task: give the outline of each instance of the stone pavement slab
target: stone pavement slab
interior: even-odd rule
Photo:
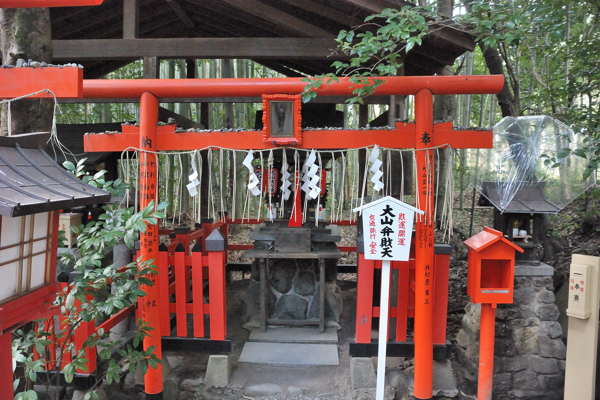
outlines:
[[[247,342],[244,346],[240,357],[239,362],[278,365],[296,366],[321,365],[339,365],[338,347],[334,344],[311,344],[281,343]]]
[[[248,340],[255,342],[269,342],[292,343],[327,343],[338,344],[338,339],[337,331],[334,327],[326,328],[325,333],[320,333],[318,328],[312,327],[270,327],[265,332],[261,332],[260,329],[253,329]]]

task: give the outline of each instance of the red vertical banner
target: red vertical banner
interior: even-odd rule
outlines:
[[[416,260],[415,271],[415,326],[414,330],[415,350],[414,391],[414,399],[432,399],[433,353],[433,299],[434,233],[433,192],[434,188],[433,173],[434,163],[432,150],[420,150],[431,147],[433,142],[433,96],[431,91],[424,89],[415,94],[416,152],[416,159],[418,200],[417,207],[426,212],[416,217],[415,256]]]
[[[140,207],[144,208],[152,201],[157,202],[157,189],[158,185],[156,152],[157,146],[158,100],[152,93],[144,92],[140,100],[140,161]],[[154,286],[145,286],[141,289],[147,293],[142,302],[142,317],[144,322],[149,323],[154,330],[144,341],[143,346],[144,350],[154,346],[154,353],[158,358],[162,358],[160,327],[159,294],[158,279],[155,274],[149,277],[153,282]],[[157,265],[159,256],[158,225],[147,224],[146,232],[140,233],[140,246],[142,262],[154,259],[153,264]],[[145,392],[151,395],[162,394],[163,388],[162,367],[159,363],[156,369],[148,368],[145,378]]]

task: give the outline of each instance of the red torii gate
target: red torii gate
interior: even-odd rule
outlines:
[[[416,154],[416,164],[420,179],[417,183],[419,204],[426,212],[426,217],[416,221],[417,241],[415,248],[415,383],[414,394],[416,399],[430,399],[432,395],[433,353],[433,317],[432,286],[428,277],[434,261],[433,186],[434,157],[432,147],[447,145],[453,148],[492,148],[492,131],[452,130],[452,123],[433,124],[433,95],[499,93],[504,83],[503,76],[430,76],[424,77],[388,77],[374,92],[379,95],[415,95],[415,123],[396,123],[396,130],[348,130],[340,131],[314,130],[302,132],[302,142],[294,147],[301,149],[328,149],[355,148],[373,145],[395,149],[412,148],[419,150]],[[140,173],[154,178],[145,178],[148,183],[140,190],[141,206],[146,206],[150,199],[157,199],[156,151],[165,150],[192,150],[215,146],[237,149],[272,149],[280,147],[264,139],[261,131],[214,133],[179,132],[157,132],[158,98],[211,97],[252,97],[270,94],[296,95],[303,92],[306,84],[299,78],[259,79],[209,79],[187,80],[151,79],[129,80],[79,80],[84,99],[115,98],[140,99],[140,133],[125,133],[118,135],[86,135],[85,140],[85,151],[121,151],[129,147],[136,147],[142,150]],[[58,69],[42,77],[43,69],[13,69],[8,72],[21,75],[18,89],[6,90],[0,87],[0,98],[15,97],[45,88],[57,91],[65,83]],[[157,228],[151,225],[142,236],[142,260],[155,259],[158,253]],[[341,78],[339,82],[316,89],[319,96],[351,96],[355,86],[346,78]],[[155,370],[149,369],[146,375],[146,393],[159,396],[162,392],[161,366]],[[155,346],[157,356],[161,356],[160,335],[148,339],[144,346]],[[158,312],[145,314],[145,320],[158,328]],[[159,300],[156,286],[147,291],[149,300]]]

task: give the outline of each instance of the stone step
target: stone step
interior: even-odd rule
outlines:
[[[258,329],[253,329],[248,340],[254,342],[288,343],[302,343],[325,344],[338,344],[338,338],[337,331],[334,327],[326,328],[324,333],[319,332],[319,329],[315,327],[270,327],[264,332],[262,332]]]
[[[246,342],[242,351],[239,362],[260,364],[294,366],[335,366],[339,365],[339,359],[337,345],[333,344],[309,344],[287,343]]]

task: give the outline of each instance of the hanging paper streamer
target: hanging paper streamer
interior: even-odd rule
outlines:
[[[190,196],[194,197],[197,196],[198,192],[197,188],[200,186],[200,182],[198,179],[198,175],[199,177],[195,164],[195,160],[196,152],[193,153],[191,165],[192,169],[192,173],[188,178],[190,182],[190,183],[186,185],[186,187],[190,195]]]
[[[310,154],[305,163],[302,170],[303,175],[302,180],[303,184],[300,188],[312,199],[316,199],[319,195],[321,193],[321,189],[318,185],[320,181],[320,177],[317,173],[320,169],[319,165],[315,163],[316,157],[316,153],[314,149],[313,149]]]
[[[252,150],[250,150],[244,160],[243,165],[248,169],[249,173],[249,181],[248,188],[255,197],[261,195],[260,182],[254,171],[254,167],[252,166],[253,156]]]
[[[291,175],[288,170],[289,168],[287,162],[282,165],[282,173],[281,182],[282,180],[281,190],[283,194],[283,198],[287,201],[290,197],[291,191],[289,188],[292,184],[290,180]]]
[[[368,161],[372,164],[370,170],[375,175],[370,179],[374,184],[374,190],[379,191],[384,188],[384,184],[382,180],[383,173],[380,169],[383,163],[379,158],[380,151],[379,150],[379,146],[375,145],[371,153]]]

